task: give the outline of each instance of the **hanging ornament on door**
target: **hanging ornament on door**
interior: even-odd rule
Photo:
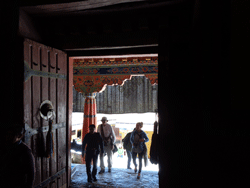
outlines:
[[[46,100],[41,104],[40,109],[40,113],[41,117],[49,122],[49,129],[46,138],[46,157],[48,158],[52,157],[53,154],[54,156],[54,151],[53,134],[52,130],[53,126],[53,121],[55,117],[55,112],[52,105],[51,101]]]

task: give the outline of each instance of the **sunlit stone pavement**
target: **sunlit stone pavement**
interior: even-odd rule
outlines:
[[[122,158],[118,158],[116,154],[113,157],[113,165],[111,174],[108,172],[108,168],[105,169],[105,173],[101,175],[97,174],[98,181],[94,183],[88,183],[87,180],[86,168],[84,164],[77,164],[75,167],[75,173],[72,178],[71,183],[71,188],[94,187],[120,188],[127,188],[125,187],[133,188],[137,188],[141,187],[146,188],[159,188],[158,171],[158,165],[152,165],[149,160],[149,165],[146,167],[143,165],[142,171],[140,179],[137,179],[137,173],[135,173],[133,169],[135,165],[131,164],[132,169],[127,169],[127,158],[126,156]],[[105,165],[107,165],[107,157],[104,158]],[[98,172],[100,171],[99,160],[98,161]],[[137,160],[137,164],[139,164],[138,159]]]

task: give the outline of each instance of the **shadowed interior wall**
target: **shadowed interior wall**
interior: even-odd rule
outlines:
[[[137,113],[154,112],[158,107],[157,101],[158,91],[158,85],[151,85],[149,80],[143,76],[133,76],[131,79],[126,81],[123,86],[107,86],[105,90],[101,93],[97,93],[96,97],[97,107],[97,113],[115,114],[128,113]],[[74,90],[73,87],[73,112],[83,112],[84,108],[84,102],[85,98],[84,95]]]

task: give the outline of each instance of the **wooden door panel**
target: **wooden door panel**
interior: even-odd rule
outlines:
[[[50,176],[53,176],[57,171],[57,150],[57,142],[56,138],[57,138],[56,132],[58,131],[54,130],[53,131],[53,140],[54,148],[52,157],[50,159]],[[55,111],[56,111],[57,102],[56,95],[56,78],[49,78],[49,99],[52,103],[54,107]],[[56,63],[56,55],[57,55],[53,49],[50,49],[49,56],[49,72],[56,73],[55,67]],[[54,181],[50,183],[51,187],[50,185],[51,188],[55,188],[57,187],[57,183],[58,182]],[[56,120],[55,118],[53,123],[56,124]]]
[[[67,154],[66,148],[67,140],[66,134],[67,100],[67,79],[63,78],[56,78],[46,73],[50,73],[67,75],[67,56],[64,52],[24,38],[23,48],[24,52],[24,62],[28,65],[33,75],[24,82],[24,120],[28,131],[36,130],[37,132],[31,136],[25,136],[25,142],[31,147],[35,160],[36,171],[35,178],[34,187],[39,186],[51,188],[56,188],[64,186],[68,187],[67,182],[66,168]],[[53,155],[49,158],[46,157],[46,138],[48,131],[48,121],[47,121],[40,117],[40,113],[39,109],[41,104],[44,100],[49,100],[52,102],[56,116],[53,122]]]
[[[43,45],[42,44],[40,49],[41,51],[41,70],[45,72],[48,72],[49,68],[48,60],[49,58],[49,53],[47,47]],[[44,77],[41,77],[41,102],[47,100],[49,96],[48,91],[48,86],[49,82],[48,78]],[[44,181],[50,177],[49,170],[49,162],[50,160],[46,157],[42,157],[41,166],[42,166],[42,170],[41,174],[42,178],[42,181]],[[47,133],[45,132],[46,133],[41,133],[41,138],[43,142],[41,145],[43,147],[41,152],[44,154],[45,154],[45,149],[46,149],[45,145],[46,137]],[[45,120],[41,118],[41,125],[46,126],[50,125],[49,124],[48,121]]]
[[[57,119],[58,123],[61,123],[66,122],[66,118],[65,114],[67,113],[65,106],[67,105],[66,95],[65,92],[67,88],[66,82],[63,80],[58,79],[57,82],[57,98],[58,102],[57,109]],[[58,169],[59,171],[63,169],[66,165],[66,160],[63,159],[65,159],[67,154],[66,147],[66,127],[60,129],[59,128],[57,133],[58,137],[58,147],[58,151],[57,149],[58,157]],[[67,56],[61,52],[58,52],[58,59],[57,68],[57,73],[63,74],[67,74],[66,69],[67,68],[65,63],[62,62],[67,62]],[[66,184],[67,180],[66,174],[65,173],[58,179],[58,183],[59,187],[60,187]]]
[[[40,81],[40,77],[34,76],[29,79],[31,79],[32,95],[32,128],[37,128],[41,126],[40,122],[41,120],[39,112],[39,108],[41,103],[40,88],[41,88]],[[32,136],[31,140],[33,155],[38,157],[35,158],[36,173],[35,176],[35,184],[40,182],[42,181],[41,176],[41,157],[39,157],[39,153],[37,148],[38,148],[42,147],[40,145],[41,141],[39,138],[38,134]],[[40,70],[40,56],[38,43],[32,42],[30,47],[31,51],[31,66],[30,68],[34,70]]]

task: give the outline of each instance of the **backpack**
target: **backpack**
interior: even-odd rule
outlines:
[[[127,150],[127,147],[130,141],[130,139],[131,133],[128,133],[123,140],[123,148]]]

